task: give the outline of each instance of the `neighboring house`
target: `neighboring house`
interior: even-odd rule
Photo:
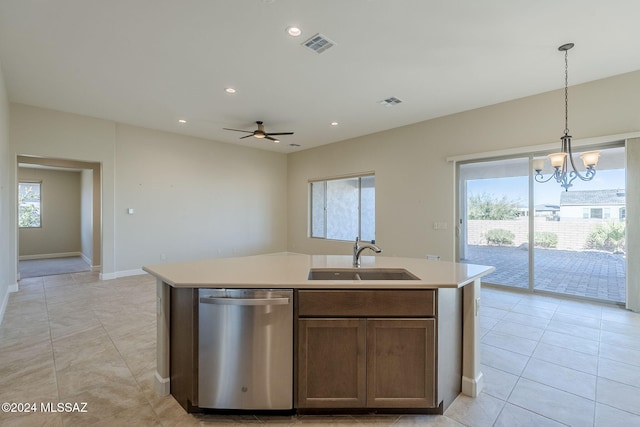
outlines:
[[[575,191],[565,192],[561,193],[560,206],[560,219],[587,219],[610,220],[624,220],[626,217],[626,201],[624,189],[609,189],[607,190]]]
[[[560,210],[560,206],[556,205],[544,204],[535,205],[535,217],[545,217],[549,220],[558,221],[559,217],[558,213]]]

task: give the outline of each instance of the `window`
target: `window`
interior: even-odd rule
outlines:
[[[375,175],[367,175],[347,178],[310,182],[311,197],[310,222],[311,237],[335,240],[354,240],[356,236],[363,240],[368,241],[375,240]]]
[[[603,209],[601,208],[591,208],[590,211],[590,218],[594,218],[601,219],[603,218]]]
[[[623,207],[619,208],[619,219],[622,220],[626,219],[626,207]]]
[[[20,228],[37,228],[41,227],[41,183],[37,182],[20,182],[18,192],[19,203],[18,204],[18,223]]]

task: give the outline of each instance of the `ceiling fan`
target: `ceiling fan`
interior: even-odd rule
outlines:
[[[257,126],[258,124],[258,129],[253,131],[239,130],[240,129],[222,128],[226,130],[242,132],[250,134],[239,138],[242,139],[247,138],[252,136],[259,139],[268,139],[273,141],[277,143],[280,142],[277,138],[273,138],[272,136],[277,135],[293,135],[295,132],[279,132],[269,133],[265,132],[263,122],[261,121],[256,121]]]

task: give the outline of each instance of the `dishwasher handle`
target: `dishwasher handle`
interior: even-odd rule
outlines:
[[[289,297],[277,298],[236,298],[214,297],[202,297],[199,299],[200,303],[222,305],[249,306],[259,306],[282,305],[289,304]]]

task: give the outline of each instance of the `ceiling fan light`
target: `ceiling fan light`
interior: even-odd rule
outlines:
[[[257,133],[257,132],[252,135],[256,138],[257,138],[261,139],[265,137],[266,136],[262,133]]]
[[[560,152],[558,153],[554,153],[547,156],[550,160],[552,167],[557,168],[562,168],[563,165],[565,161],[567,155],[568,154],[564,152]]]
[[[599,151],[588,151],[590,152],[586,152],[582,153],[580,157],[583,161],[584,166],[587,168],[591,167],[595,167],[597,164],[599,159],[600,153]]]

